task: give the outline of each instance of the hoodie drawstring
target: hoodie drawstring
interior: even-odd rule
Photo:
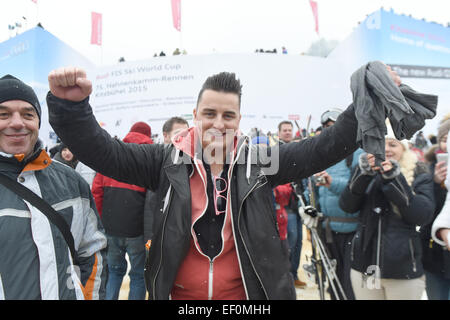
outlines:
[[[180,150],[178,149],[176,149],[175,157],[173,161],[174,164],[177,164],[179,158],[180,152]]]
[[[251,157],[252,149],[251,151],[252,145],[252,139],[250,139],[247,135],[246,137],[248,140],[249,145],[247,159],[246,176],[248,184],[250,184],[250,180],[251,166]]]

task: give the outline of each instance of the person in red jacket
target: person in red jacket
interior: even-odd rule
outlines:
[[[146,291],[144,278],[145,244],[143,233],[143,216],[146,193],[146,189],[134,185],[123,183],[97,173],[93,181],[92,192],[107,235],[108,242],[107,257],[109,264],[109,274],[106,286],[106,300],[117,300],[122,282],[127,270],[127,262],[124,254],[128,254],[131,267],[129,274],[130,282],[129,300],[144,300]],[[149,125],[143,122],[138,122],[133,125],[123,141],[127,143],[146,144],[154,144],[151,138],[151,129]]]
[[[285,211],[286,223],[286,232],[289,249],[291,268],[291,272],[294,279],[294,285],[298,288],[304,288],[308,285],[299,279],[298,272],[301,257],[302,241],[303,236],[302,229],[302,222],[296,208],[298,208],[297,200],[291,185],[290,183],[288,184],[280,185],[274,188],[277,216],[277,222],[279,226],[281,236],[282,231],[281,227],[284,222],[280,210]],[[279,123],[278,128],[279,143],[282,144],[293,143],[293,124],[289,121],[283,121]],[[282,222],[280,227],[280,221]]]
[[[287,232],[288,214],[285,207],[289,205],[290,197],[293,191],[290,183],[282,185],[278,186],[274,189],[275,202],[277,203],[276,210],[277,221],[279,230],[280,238],[282,240],[287,240]]]

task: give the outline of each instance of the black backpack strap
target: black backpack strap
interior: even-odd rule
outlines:
[[[74,241],[70,228],[66,221],[64,219],[56,210],[40,197],[30,190],[21,184],[14,180],[0,173],[0,183],[9,189],[17,194],[23,199],[27,201],[32,205],[41,211],[60,231],[68,245],[72,256],[73,262],[76,265],[78,265],[78,261],[75,248]]]

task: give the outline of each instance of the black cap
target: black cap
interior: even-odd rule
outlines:
[[[0,78],[0,103],[7,101],[14,100],[20,100],[25,101],[31,104],[35,109],[38,115],[39,119],[39,126],[41,122],[41,108],[37,96],[32,87],[29,86],[20,80],[13,76],[8,74]]]

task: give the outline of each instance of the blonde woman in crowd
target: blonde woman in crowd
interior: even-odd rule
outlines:
[[[425,289],[424,271],[421,260],[421,243],[416,227],[428,223],[432,217],[434,210],[433,179],[426,165],[418,161],[414,153],[410,150],[407,141],[398,141],[391,132],[385,138],[385,150],[386,160],[376,167],[374,155],[368,154],[362,154],[357,167],[340,199],[340,205],[343,210],[349,212],[360,211],[360,223],[352,242],[351,257],[352,265],[351,276],[352,286],[357,300],[393,300],[420,299]]]

